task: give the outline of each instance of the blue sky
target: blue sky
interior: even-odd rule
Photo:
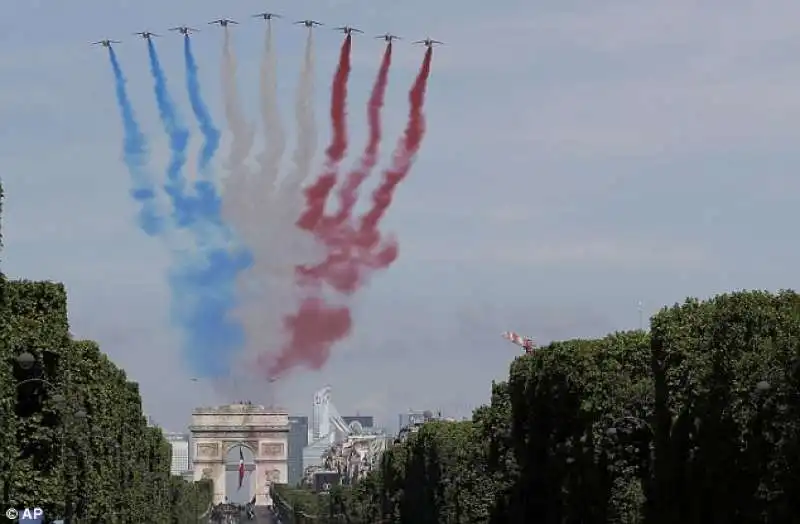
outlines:
[[[257,122],[257,77],[264,27],[246,16],[268,8],[294,19],[311,17],[331,25],[350,24],[375,35],[388,31],[413,39],[431,36],[448,44],[436,49],[427,102],[428,134],[410,178],[402,184],[384,226],[401,240],[401,258],[358,296],[353,337],[336,347],[327,366],[319,372],[297,372],[271,394],[257,381],[239,390],[254,401],[268,396],[295,412],[310,412],[313,390],[330,382],[340,413],[369,412],[391,425],[405,408],[439,408],[460,416],[488,398],[490,380],[503,378],[517,350],[498,336],[511,328],[545,341],[638,327],[637,301],[649,312],[688,296],[706,296],[729,289],[793,287],[800,251],[793,241],[800,131],[800,5],[777,0],[768,7],[737,0],[700,6],[685,0],[648,5],[633,1],[528,3],[355,1],[274,3],[239,2],[231,8],[212,1],[136,2],[81,0],[67,5],[48,0],[14,5],[1,21],[0,148],[6,194],[4,270],[13,277],[62,280],[69,287],[71,324],[74,335],[93,339],[140,384],[147,412],[169,429],[182,429],[193,406],[230,400],[203,382],[194,383],[179,355],[180,337],[168,321],[169,292],[165,275],[171,259],[162,244],[143,235],[134,223],[136,207],[128,195],[129,179],[120,159],[121,130],[106,53],[86,43],[106,37],[125,41],[117,48],[139,116],[151,140],[156,167],[167,160],[166,140],[159,124],[147,66],[146,46],[129,33],[187,24],[203,29],[193,40],[205,94],[219,125],[224,125],[218,74],[222,35],[205,21],[226,16],[245,22],[233,32],[239,63],[239,88],[249,114]],[[383,49],[379,40],[355,38],[350,92],[351,136],[356,152],[364,141],[364,104]],[[405,121],[407,92],[422,56],[421,50],[401,41],[396,50],[387,99],[384,151],[391,148]],[[275,26],[284,121],[292,149],[292,93],[299,73],[304,31],[278,21]],[[317,30],[317,103],[321,150],[328,140],[327,104],[340,36],[325,28]],[[184,91],[181,39],[164,37],[156,42],[182,112],[191,123]]]

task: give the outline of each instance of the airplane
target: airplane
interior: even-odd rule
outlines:
[[[148,40],[152,37],[159,37],[160,35],[147,31],[142,31],[144,32],[140,32],[134,33],[134,35],[138,35],[142,37],[144,39]]]
[[[122,42],[113,40],[105,39],[103,40],[95,42],[93,42],[92,45],[101,45],[104,47],[110,48],[112,44],[120,43]]]
[[[333,30],[342,31],[344,34],[349,35],[354,32],[358,33],[362,33],[364,32],[360,30],[349,26],[341,26],[343,27],[337,27]]]
[[[426,38],[426,39],[414,42],[412,43],[417,44],[423,44],[427,47],[430,48],[435,44],[444,44],[443,42]]]
[[[385,33],[387,34],[377,36],[374,38],[379,39],[383,39],[387,42],[392,43],[390,42],[394,39],[401,39],[401,37],[396,36],[389,33]]]
[[[218,24],[222,27],[226,27],[230,24],[237,24],[239,23],[230,19],[218,19],[207,23],[210,25]]]
[[[508,331],[501,334],[503,338],[519,346],[524,350],[526,354],[533,354],[536,348],[536,345],[534,341],[531,337],[523,336],[516,333]]]
[[[257,18],[261,18],[264,20],[270,20],[274,18],[282,18],[281,15],[274,13],[265,12],[261,13],[252,15],[252,17]]]
[[[192,32],[196,32],[200,30],[196,29],[186,26],[179,26],[177,27],[171,28],[168,30],[172,31],[176,31],[180,33],[180,34],[187,35]]]
[[[303,24],[306,28],[311,28],[315,25],[323,25],[322,23],[312,20],[301,20],[303,21],[298,21],[294,23],[297,24]]]

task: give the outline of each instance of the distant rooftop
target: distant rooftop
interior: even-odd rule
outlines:
[[[283,415],[288,415],[288,411],[284,408],[272,406],[267,407],[255,404],[242,402],[244,403],[238,403],[219,406],[207,406],[197,407],[193,410],[193,414],[197,415],[204,414],[224,414],[247,413],[261,413]]]

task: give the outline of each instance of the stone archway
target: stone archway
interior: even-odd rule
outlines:
[[[287,457],[289,424],[287,412],[250,404],[234,404],[225,406],[196,408],[193,412],[190,429],[192,442],[194,479],[199,480],[206,478],[212,480],[214,485],[214,503],[223,502],[226,496],[226,461],[228,452],[233,448],[244,446],[253,453],[256,505],[267,504],[266,493],[270,483],[286,483],[288,474],[287,467]]]

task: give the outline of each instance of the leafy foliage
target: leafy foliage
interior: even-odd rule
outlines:
[[[651,516],[653,521],[762,522],[790,522],[796,517],[796,502],[800,497],[800,295],[784,290],[776,295],[764,292],[753,292],[722,295],[703,303],[693,299],[663,310],[652,319],[653,374],[655,378],[658,440],[656,459],[659,482],[653,486]]]
[[[722,295],[704,302],[692,299],[659,312],[651,320],[651,330],[615,333],[601,339],[556,342],[513,361],[507,382],[492,384],[490,403],[475,410],[471,422],[428,422],[406,440],[397,442],[385,452],[379,468],[341,497],[350,523],[471,524],[612,522],[620,524],[694,522],[784,523],[796,521],[796,501],[800,499],[800,295],[786,290],[780,293],[744,292]]]
[[[159,428],[149,427],[143,413],[137,384],[128,381],[124,372],[113,364],[93,341],[72,341],[68,329],[65,289],[62,285],[49,282],[0,281],[0,306],[2,310],[0,364],[0,478],[6,504],[21,507],[41,506],[50,515],[61,515],[74,521],[99,522],[196,522],[209,506],[213,491],[207,482],[189,483],[170,475],[171,448]],[[16,361],[21,353],[31,353],[35,360],[32,369],[25,369]]]

